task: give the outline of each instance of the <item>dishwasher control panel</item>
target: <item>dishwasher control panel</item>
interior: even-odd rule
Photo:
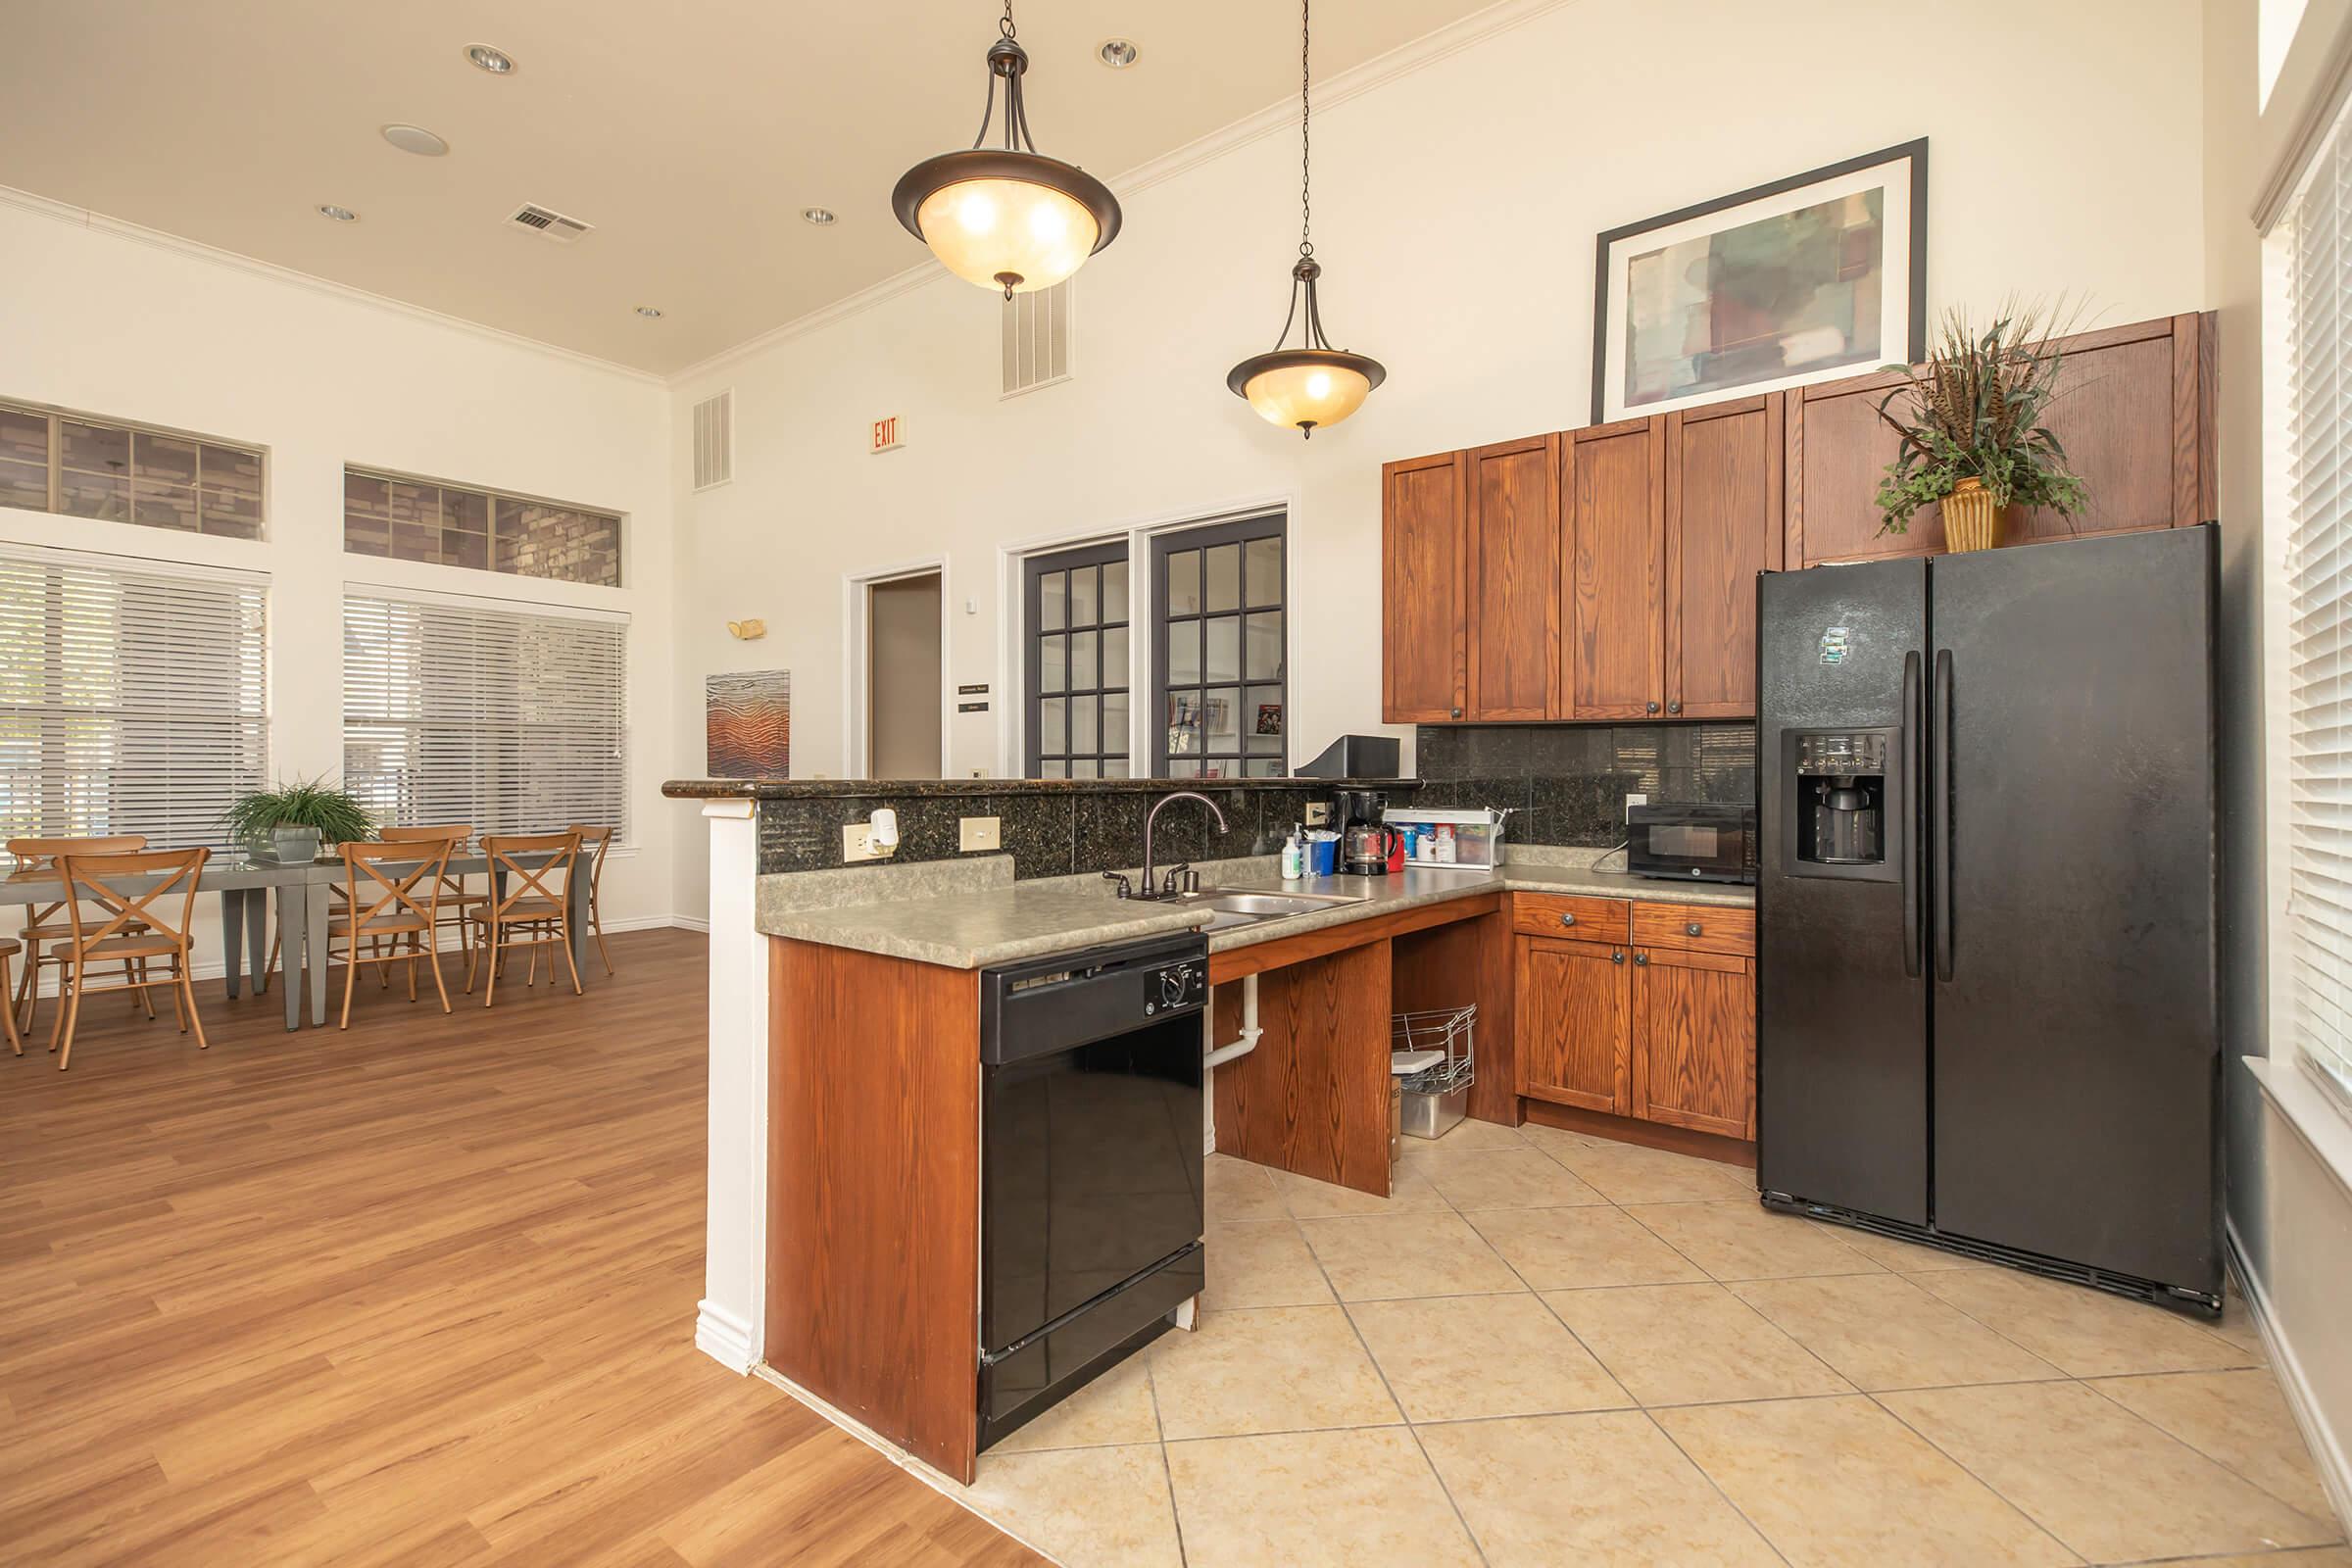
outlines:
[[[1152,1016],[1165,1010],[1198,1007],[1205,1002],[1207,987],[1205,962],[1187,960],[1160,966],[1147,976],[1145,1013]]]

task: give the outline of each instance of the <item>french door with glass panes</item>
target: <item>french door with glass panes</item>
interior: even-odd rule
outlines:
[[[1279,777],[1288,774],[1284,514],[1276,514],[1158,534],[1151,543],[1155,628],[1152,752],[1156,776],[1175,778]]]
[[[1026,558],[1024,564],[1025,610],[1026,776],[1048,778],[1125,778],[1129,776],[1130,698],[1128,564],[1126,544],[1122,541]]]

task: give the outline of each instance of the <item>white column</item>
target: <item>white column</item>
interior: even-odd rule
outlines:
[[[747,1372],[761,1359],[764,1314],[767,1127],[767,941],[754,924],[759,844],[754,801],[726,800],[706,803],[710,844],[709,1130],[706,1295],[698,1306],[697,1348],[738,1372]]]

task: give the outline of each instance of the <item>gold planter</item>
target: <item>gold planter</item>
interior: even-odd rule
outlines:
[[[1946,551],[1958,553],[1995,548],[2000,544],[2005,509],[1996,506],[1992,494],[1976,478],[1961,479],[1954,491],[1940,502]]]

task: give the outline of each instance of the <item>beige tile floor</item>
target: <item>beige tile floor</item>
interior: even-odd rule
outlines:
[[[1208,1289],[1198,1333],[1173,1333],[983,1457],[968,1499],[984,1514],[1072,1568],[1609,1564],[2047,1564],[2200,1561],[2290,1568],[2352,1568],[2352,1556],[2237,1300],[2218,1324],[1758,1208],[1746,1171],[1547,1129],[1466,1124],[1437,1144],[1408,1143],[1396,1197],[1385,1201],[1217,1156],[1209,1161]]]

